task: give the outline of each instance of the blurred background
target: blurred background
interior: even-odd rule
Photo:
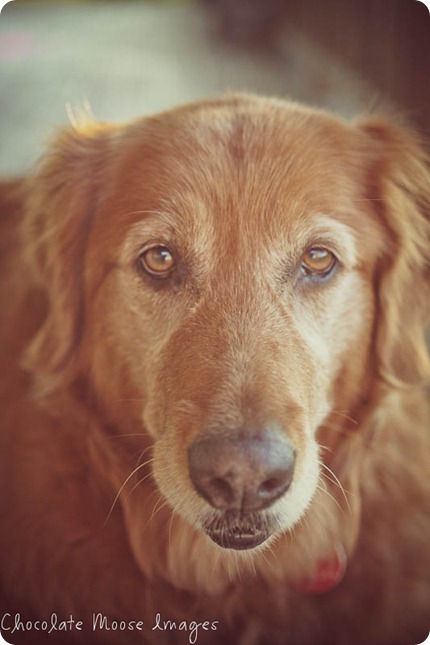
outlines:
[[[120,121],[167,108],[176,104],[232,90],[242,90],[290,98],[333,110],[347,117],[383,109],[390,111],[416,126],[426,137],[430,131],[430,15],[424,4],[416,0],[109,0],[44,1],[16,0],[6,5],[0,16],[0,174],[7,177],[24,172],[41,153],[44,142],[59,124],[67,122],[69,113],[89,104],[96,119]]]

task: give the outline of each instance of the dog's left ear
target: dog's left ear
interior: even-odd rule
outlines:
[[[424,335],[426,325],[430,319],[430,172],[426,153],[417,136],[407,129],[376,118],[357,125],[365,135],[363,153],[367,161],[367,184],[368,196],[387,234],[385,246],[375,285],[378,308],[376,335],[376,349],[380,376],[389,383],[399,385],[420,383],[430,378],[430,363]]]
[[[91,123],[80,126],[63,128],[59,131],[31,177],[27,181],[28,195],[23,230],[24,243],[31,277],[45,295],[47,302],[47,315],[40,328],[28,347],[24,356],[23,366],[35,375],[38,394],[42,394],[54,389],[70,370],[82,332],[84,313],[83,303],[84,261],[87,240],[102,192],[100,186],[107,183],[106,170],[111,153],[114,128],[103,124]]]

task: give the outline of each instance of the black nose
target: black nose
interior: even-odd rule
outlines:
[[[189,447],[188,456],[190,477],[197,492],[215,508],[223,510],[258,511],[269,507],[286,492],[292,481],[295,461],[295,452],[289,440],[281,434],[279,430],[270,428],[250,435],[243,430],[227,435],[213,435],[195,440]]]

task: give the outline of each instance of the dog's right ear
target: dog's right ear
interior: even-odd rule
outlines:
[[[88,235],[100,196],[99,187],[107,171],[107,162],[112,146],[113,127],[88,123],[81,127],[69,127],[60,131],[28,182],[28,197],[23,228],[24,245],[32,278],[45,293],[47,298],[47,311],[45,320],[27,349],[23,362],[24,368],[35,374],[37,390],[42,394],[55,388],[65,375],[69,374],[75,348],[81,335],[84,316],[83,303],[84,257]]]
[[[385,247],[375,286],[375,296],[378,307],[377,327],[375,331],[375,353],[377,357],[379,373],[383,381],[397,388],[430,382],[430,360],[425,341],[424,330],[430,319],[430,177],[429,156],[416,134],[408,129],[376,117],[359,124],[361,131],[365,136],[365,155],[369,164],[368,183],[369,197],[373,203],[386,233]]]

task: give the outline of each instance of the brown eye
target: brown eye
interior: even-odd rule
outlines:
[[[175,262],[171,252],[166,246],[160,245],[155,245],[146,249],[140,256],[140,263],[142,268],[151,275],[157,277],[167,277],[175,266]]]
[[[304,255],[302,259],[301,268],[305,275],[327,276],[333,270],[337,263],[337,260],[333,253],[322,247],[311,247]]]

